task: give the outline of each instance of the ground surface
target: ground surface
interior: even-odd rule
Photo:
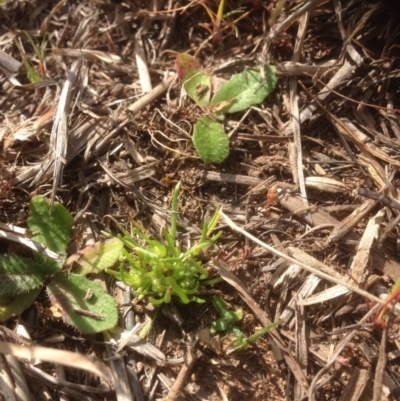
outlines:
[[[127,348],[114,363],[106,359],[115,352],[100,336],[82,336],[49,313],[49,301],[44,291],[23,315],[3,322],[2,341],[22,343],[17,326],[27,327],[32,343],[96,356],[108,363],[114,375],[102,383],[95,375],[49,363],[32,364],[24,360],[19,369],[30,390],[25,393],[11,372],[2,382],[17,399],[28,399],[23,394],[32,393],[33,400],[92,399],[165,399],[214,400],[341,400],[399,399],[399,329],[395,322],[374,330],[367,315],[374,305],[366,296],[385,297],[400,273],[399,222],[400,110],[400,50],[399,11],[396,3],[358,0],[346,1],[226,1],[223,20],[216,19],[218,1],[32,1],[6,1],[1,6],[0,49],[20,62],[24,55],[41,79],[41,83],[30,83],[23,65],[16,74],[0,75],[1,222],[25,227],[32,195],[42,194],[50,198],[52,193],[75,216],[71,253],[101,239],[101,229],[116,233],[115,221],[127,226],[132,217],[157,237],[168,216],[172,189],[179,180],[184,185],[179,200],[180,241],[195,241],[202,223],[222,204],[224,213],[243,229],[285,255],[266,249],[220,221],[223,237],[203,258],[214,261],[223,251],[231,257],[219,263],[224,281],[203,294],[206,304],[175,305],[180,319],[171,319],[168,309],[158,315],[147,339],[177,364],[160,364]],[[206,165],[199,159],[191,141],[192,126],[204,112],[181,92],[181,83],[174,78],[176,52],[196,55],[203,69],[222,79],[265,62],[275,66],[279,77],[278,87],[263,103],[243,113],[232,114],[223,122],[230,139],[230,156],[220,165]],[[221,295],[232,309],[243,308],[242,330],[247,337],[271,321],[282,321],[276,330],[241,352],[226,355],[223,339],[217,339],[219,350],[201,338],[193,348],[189,343],[217,317],[211,303],[212,293]],[[68,145],[63,169],[54,166],[55,153],[50,143],[50,133],[67,73],[73,68],[76,75],[68,111]],[[128,328],[154,314],[135,301],[127,306],[120,289],[107,279],[109,290],[120,302],[120,326]],[[5,239],[0,241],[1,254],[26,254],[24,249]],[[38,47],[45,40],[45,56],[40,61],[24,30]],[[318,271],[303,270],[287,256]],[[187,373],[181,357],[193,357]],[[343,291],[338,282],[360,291]],[[59,174],[60,183],[54,189],[54,171]],[[173,382],[178,382],[178,391],[170,390]],[[12,362],[3,358],[3,366]]]

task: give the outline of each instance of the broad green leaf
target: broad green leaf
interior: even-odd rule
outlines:
[[[62,257],[62,262],[57,266],[61,267],[65,260],[65,255],[67,246],[70,240],[70,235],[73,222],[73,218],[64,206],[57,202],[54,203],[52,211],[51,212],[49,202],[42,196],[35,196],[31,202],[31,206],[30,215],[28,219],[28,223],[32,236],[32,240],[36,241],[43,244],[51,250],[57,253]],[[38,255],[39,260],[43,262],[49,259],[42,255]]]
[[[81,266],[73,271],[75,273],[83,276],[92,273],[98,273],[107,268],[110,268],[117,262],[123,248],[123,244],[119,239],[115,238],[104,242],[98,242],[92,246],[84,249],[71,256],[68,260],[72,260],[76,263]]]
[[[190,76],[184,81],[183,86],[187,93],[190,98],[195,101],[198,105],[202,106],[206,106],[209,104],[211,96],[211,79],[209,75],[204,72],[194,72],[190,78]]]
[[[84,277],[73,274],[59,274],[53,278],[47,286],[49,297],[52,304],[60,309],[63,321],[66,323],[74,326],[83,333],[88,334],[92,334],[113,328],[116,325],[118,316],[116,301],[102,289],[100,285]]]
[[[202,161],[206,163],[221,163],[226,159],[229,153],[229,140],[221,124],[213,120],[208,117],[204,116],[194,125],[193,140],[194,145]]]
[[[30,259],[21,258],[14,255],[7,256],[0,256],[0,296],[8,294],[16,295],[41,287],[43,284],[45,273],[43,266]]]
[[[261,71],[256,69],[246,70],[239,74],[233,75],[229,81],[221,86],[221,87],[212,99],[210,105],[215,112],[232,113],[243,111],[254,105],[262,103],[267,96],[274,90],[277,83],[277,78],[275,74],[275,70],[273,66],[265,66],[265,80],[261,75]]]
[[[186,54],[178,54],[176,60],[176,68],[179,79],[183,82],[183,86],[189,97],[201,106],[205,106],[209,104],[211,93],[211,77],[206,73],[201,71],[199,65],[198,61],[194,58]]]
[[[26,309],[31,306],[39,294],[42,288],[37,288],[28,292],[20,294],[16,294],[7,296],[0,296],[0,322],[4,322],[13,316],[17,315],[21,313]]]

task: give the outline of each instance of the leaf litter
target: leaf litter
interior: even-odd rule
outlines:
[[[116,232],[115,222],[128,227],[133,218],[156,237],[169,219],[170,194],[177,181],[182,181],[178,224],[182,245],[198,241],[201,224],[220,204],[228,220],[221,219],[218,229],[225,231],[218,247],[204,255],[226,280],[214,288],[233,309],[244,309],[240,328],[248,337],[263,326],[279,319],[280,325],[240,353],[227,355],[196,339],[196,335],[216,319],[210,295],[205,305],[176,306],[176,312],[157,314],[145,304],[138,304],[125,287],[101,280],[120,305],[120,325],[127,333],[150,317],[154,320],[145,341],[166,356],[158,363],[129,347],[119,350],[107,338],[82,336],[53,315],[45,292],[29,310],[0,326],[2,342],[70,350],[107,364],[79,375],[62,364],[62,356],[48,354],[38,365],[21,353],[17,348],[3,347],[10,382],[19,374],[18,390],[35,400],[64,398],[107,399],[180,399],[204,400],[285,399],[373,400],[398,398],[399,378],[397,338],[399,327],[395,321],[378,330],[372,327],[374,304],[383,303],[400,274],[398,235],[400,104],[398,89],[400,76],[398,19],[394,2],[321,0],[292,2],[227,1],[220,8],[217,3],[157,1],[146,3],[104,0],[95,2],[18,2],[5,0],[1,5],[3,23],[0,29],[1,106],[0,219],[3,228],[0,243],[1,254],[30,256],[25,244],[35,245],[19,227],[26,227],[31,196],[40,194],[63,203],[76,219],[69,256],[100,240],[102,230]],[[261,104],[225,118],[223,124],[230,143],[230,154],[224,163],[206,165],[198,159],[191,140],[194,125],[205,113],[182,94],[174,66],[176,53],[187,53],[199,60],[201,68],[226,79],[264,63],[274,66],[279,79],[276,90]],[[35,83],[29,82],[23,56],[35,72]],[[1,386],[3,395],[14,397],[17,389]],[[222,251],[231,257],[215,263]],[[44,57],[37,51],[44,44]]]

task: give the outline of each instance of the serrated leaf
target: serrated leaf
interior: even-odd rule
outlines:
[[[0,296],[8,294],[12,294],[13,295],[22,293],[41,287],[43,284],[45,273],[43,266],[30,259],[21,258],[14,255],[7,256],[0,256]]]
[[[277,82],[277,78],[275,74],[275,70],[273,66],[265,66],[265,81],[262,77],[260,71],[255,69],[247,70],[239,74],[233,75],[229,81],[221,86],[221,87],[210,102],[213,111],[225,113],[233,113],[245,110],[254,105],[262,103],[267,96],[274,90]]]
[[[17,315],[21,313],[26,309],[31,306],[39,294],[42,288],[37,288],[25,293],[6,296],[0,296],[0,322],[4,322],[13,316]]]
[[[59,274],[51,280],[47,287],[50,301],[61,310],[63,322],[74,326],[83,333],[88,334],[93,334],[113,328],[116,325],[118,316],[116,301],[102,289],[100,285],[84,277],[73,274]]]
[[[199,65],[198,61],[194,58],[186,54],[178,54],[176,60],[176,68],[179,79],[183,82],[183,86],[189,97],[201,106],[205,106],[209,104],[211,95],[211,77],[206,73],[201,71]]]
[[[229,140],[221,124],[207,117],[202,117],[194,126],[193,138],[192,139],[195,147],[202,161],[206,163],[221,163],[226,159],[229,153]]]
[[[69,258],[68,259],[67,264],[70,259],[81,266],[74,270],[75,273],[83,276],[92,273],[99,273],[107,268],[111,268],[117,261],[123,248],[123,243],[119,239],[115,238],[104,242],[98,242],[93,246],[85,248]]]
[[[61,267],[65,260],[66,249],[70,239],[71,230],[73,223],[73,219],[67,209],[56,201],[51,212],[49,202],[42,196],[35,196],[31,202],[31,206],[30,215],[28,219],[28,225],[32,234],[32,240],[36,241],[43,244],[51,250],[62,256],[62,261],[57,265]],[[48,258],[38,254],[39,259],[42,261],[48,260]]]

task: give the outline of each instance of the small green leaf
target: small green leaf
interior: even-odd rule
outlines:
[[[64,322],[74,326],[83,333],[88,334],[92,334],[107,330],[112,328],[116,325],[118,316],[116,301],[102,289],[100,285],[89,280],[85,277],[72,274],[59,274],[53,278],[47,287],[51,303],[60,309]]]
[[[224,317],[226,321],[232,324],[236,322],[241,320],[243,316],[242,309],[240,308],[236,311],[229,311],[231,310],[226,311],[223,317]]]
[[[29,259],[21,258],[14,255],[7,256],[0,256],[0,296],[8,294],[13,294],[11,295],[19,294],[41,287],[43,284],[45,272],[43,266]]]
[[[17,315],[21,313],[26,309],[31,306],[39,294],[42,288],[37,288],[28,292],[20,294],[16,294],[7,296],[0,296],[0,322],[4,322],[13,316]]]
[[[216,332],[227,331],[230,327],[231,326],[229,322],[222,318],[220,318],[218,319],[212,323],[211,328],[210,330],[211,334],[215,334]]]
[[[98,273],[108,268],[110,268],[117,262],[123,248],[123,244],[119,239],[115,238],[104,242],[98,242],[92,246],[86,248],[71,256],[68,260],[72,260],[76,263],[81,266],[73,271],[75,273],[83,276],[92,273]]]
[[[195,58],[187,54],[183,53],[178,53],[176,58],[175,65],[176,70],[178,77],[180,81],[185,81],[183,80],[187,79],[188,75],[192,73],[192,71],[199,71],[200,69],[200,65],[199,61]]]
[[[184,81],[183,86],[187,93],[190,98],[195,101],[198,105],[202,106],[206,106],[209,104],[211,95],[211,79],[209,75],[203,72],[193,72],[193,74],[190,78],[190,76]]]
[[[211,93],[211,77],[206,73],[201,71],[199,65],[198,61],[194,58],[186,54],[178,54],[176,60],[176,68],[179,79],[183,82],[183,86],[189,97],[201,106],[205,106],[209,104]]]
[[[229,81],[222,85],[211,101],[212,110],[224,113],[233,113],[245,110],[254,105],[262,103],[267,96],[274,90],[277,83],[277,78],[275,74],[275,70],[273,66],[265,66],[265,81],[262,77],[260,71],[255,69],[245,71],[239,74],[233,75]]]
[[[22,56],[22,62],[25,68],[27,73],[27,77],[30,82],[34,84],[34,83],[38,83],[42,81],[41,77],[37,74],[35,70],[30,64],[27,59],[23,54]]]
[[[234,351],[240,351],[244,349],[249,345],[253,343],[261,337],[279,325],[279,322],[273,322],[249,337],[245,339],[240,339],[240,341],[236,343],[235,342],[235,346],[240,346]]]
[[[214,121],[208,117],[204,116],[194,125],[193,140],[194,145],[202,161],[206,163],[221,163],[226,159],[229,153],[229,140],[220,123]]]
[[[70,239],[70,234],[73,223],[73,218],[64,206],[57,202],[54,203],[52,212],[49,203],[43,196],[37,196],[32,199],[30,215],[28,219],[28,225],[32,234],[32,240],[36,241],[43,244],[51,250],[62,256],[62,261],[58,264],[60,268],[65,260],[66,249]],[[48,260],[48,258],[38,254],[39,259],[42,261]]]

